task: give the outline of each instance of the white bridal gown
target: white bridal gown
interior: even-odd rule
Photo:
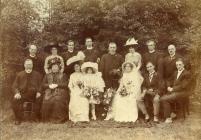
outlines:
[[[117,91],[117,94],[115,95],[112,110],[113,110],[112,113],[114,120],[120,122],[134,122],[137,120],[138,116],[137,99],[139,95],[141,92],[141,87],[143,80],[142,76],[141,75],[135,67],[134,70],[132,72],[128,73],[124,73],[122,79],[121,77],[120,85]],[[119,93],[119,92],[123,86],[125,86],[127,91],[130,92],[132,92],[132,94],[125,96],[121,96]]]
[[[70,95],[69,112],[69,119],[74,122],[78,122],[89,121],[89,102],[87,98],[83,96],[82,95],[82,91],[79,87],[77,83],[81,81],[82,81],[83,74],[81,73],[75,73],[71,74],[68,87],[69,87],[70,91]]]

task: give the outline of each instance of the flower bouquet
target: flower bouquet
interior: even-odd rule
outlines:
[[[128,95],[132,94],[132,92],[128,92],[127,88],[125,87],[127,86],[123,86],[120,90],[119,93],[122,97],[128,96]]]
[[[85,86],[83,90],[83,94],[86,98],[90,99],[88,98],[94,97],[98,97],[99,95],[98,89],[94,87],[92,87],[86,86],[86,88]]]
[[[113,88],[110,88],[106,90],[103,95],[103,104],[107,105],[111,104],[113,98],[116,92]]]

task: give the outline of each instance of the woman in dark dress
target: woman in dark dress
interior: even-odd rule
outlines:
[[[44,95],[42,107],[42,119],[44,122],[49,121],[56,123],[61,123],[65,121],[66,121],[68,115],[67,114],[67,78],[65,74],[61,72],[60,71],[61,67],[61,63],[60,59],[55,58],[52,62],[49,67],[51,69],[51,73],[46,74],[46,76],[44,77],[42,86],[44,91]]]

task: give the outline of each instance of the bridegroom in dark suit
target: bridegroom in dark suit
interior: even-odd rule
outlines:
[[[163,90],[164,85],[162,80],[160,76],[160,74],[157,74],[159,73],[155,71],[155,65],[151,62],[147,62],[146,66],[147,72],[144,76],[144,79],[142,87],[143,90],[142,95],[142,97],[144,93],[144,100],[143,102],[143,98],[140,100],[138,100],[138,106],[142,112],[145,116],[145,120],[149,119],[149,116],[146,107],[153,106],[154,122],[158,122],[160,120],[158,120],[160,104],[160,97],[162,96]]]
[[[167,91],[168,93],[160,98],[161,103],[162,102],[164,110],[164,117],[166,118],[165,122],[167,123],[171,123],[172,122],[172,118],[170,117],[171,111],[171,103],[174,103],[174,101],[183,97],[185,97],[189,96],[189,91],[188,93],[190,77],[190,73],[186,70],[185,71],[184,62],[182,59],[178,59],[176,62],[176,66],[177,70],[173,75],[171,80],[167,82]]]

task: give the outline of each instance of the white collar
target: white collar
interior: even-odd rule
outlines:
[[[170,54],[170,58],[174,58],[176,54],[175,54],[171,56]]]
[[[87,47],[87,50],[92,50],[93,49],[92,45],[91,47]]]
[[[33,58],[36,57],[36,53],[35,55],[30,55],[32,54],[28,55]]]
[[[74,50],[68,50],[68,52],[73,53]]]
[[[26,70],[25,68],[25,72],[29,74],[33,71],[31,70]]]
[[[184,67],[182,70],[178,70],[178,73],[182,73],[184,71]]]
[[[154,50],[150,51],[148,52],[150,53],[154,53],[156,51]]]
[[[152,75],[156,72],[154,71],[150,73],[148,74],[151,75]]]

